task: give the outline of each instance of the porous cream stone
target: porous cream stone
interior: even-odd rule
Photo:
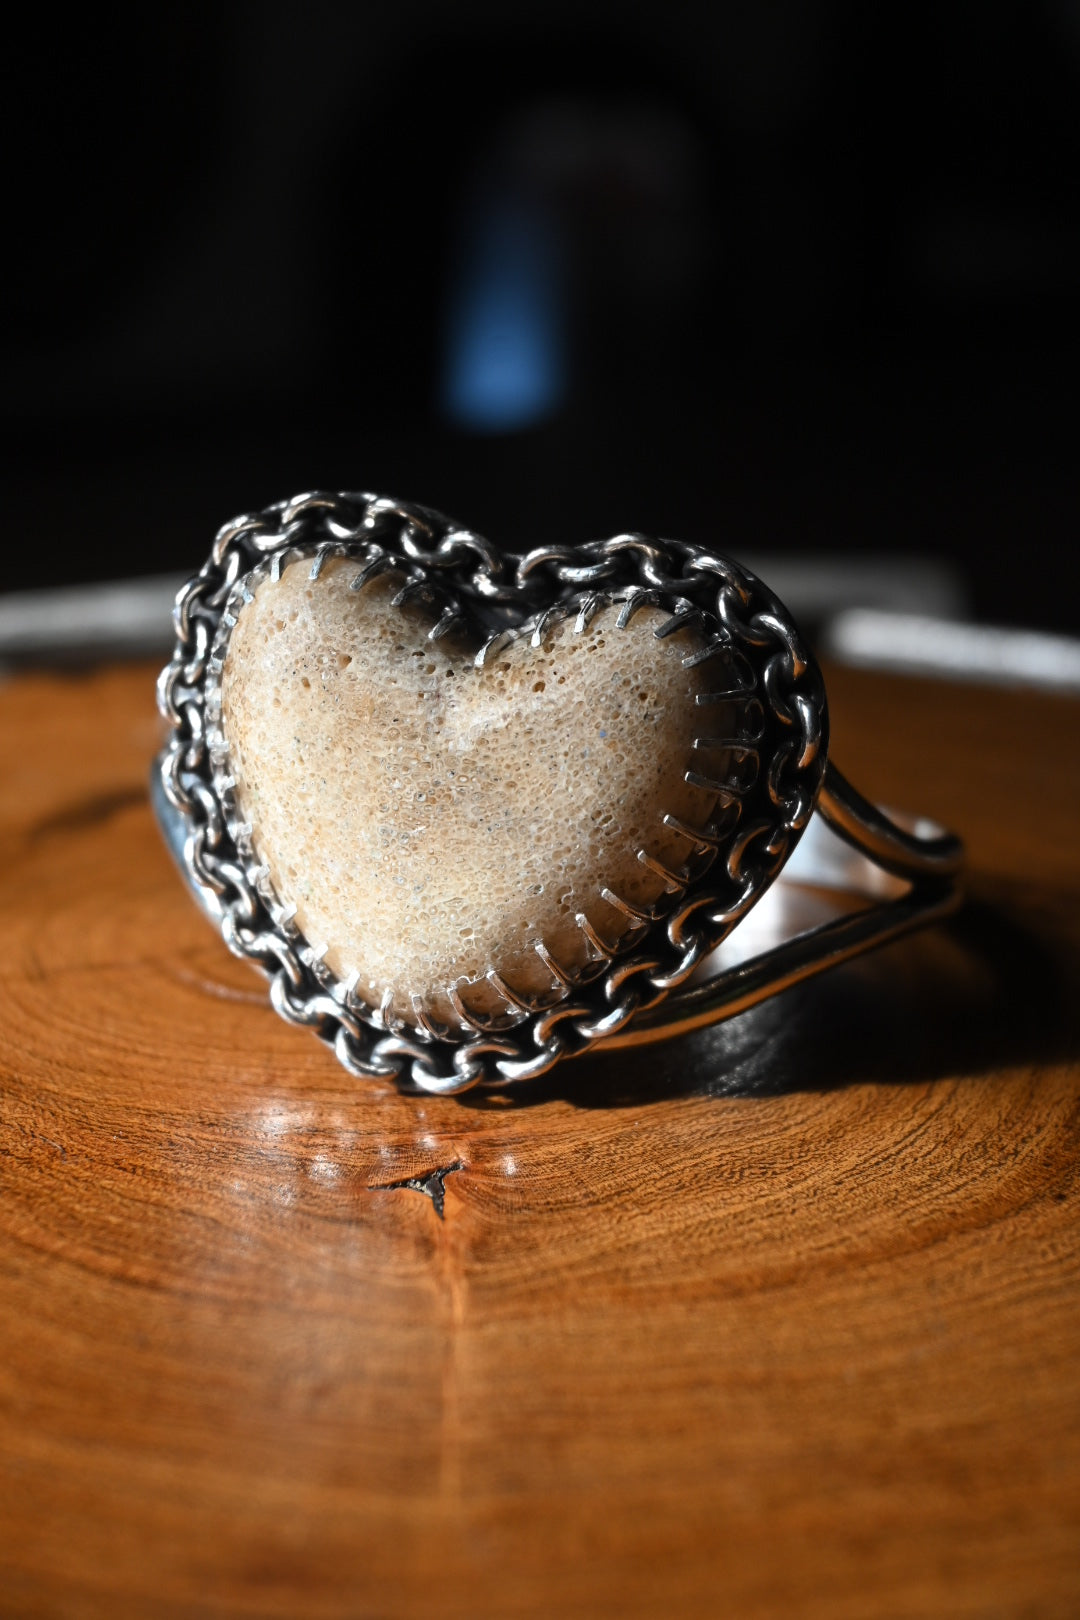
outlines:
[[[392,989],[396,1013],[412,1021],[414,993],[437,1018],[453,1015],[444,991],[459,980],[466,1005],[479,1011],[505,1011],[506,1004],[483,978],[492,966],[518,991],[546,991],[555,982],[533,947],[538,939],[569,969],[582,965],[591,953],[575,915],[584,913],[603,940],[614,941],[629,927],[626,916],[600,897],[605,886],[633,905],[662,894],[664,882],[637,859],[639,849],[678,869],[692,852],[687,838],[663,826],[665,811],[694,826],[707,825],[716,795],[684,782],[695,735],[714,711],[693,708],[709,677],[681,661],[697,643],[689,629],[660,640],[651,633],[667,614],[645,607],[620,631],[615,607],[603,607],[583,633],[562,620],[536,649],[521,637],[476,669],[474,645],[448,637],[430,644],[431,617],[418,607],[390,605],[400,581],[381,577],[353,592],[356,563],[336,558],[312,582],[309,561],[296,561],[259,585],[232,630],[222,681],[222,722],[239,809],[280,899],[296,908],[296,924],[334,972],[374,1006]]]

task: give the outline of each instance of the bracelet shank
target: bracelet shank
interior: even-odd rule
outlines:
[[[964,855],[961,840],[922,818],[909,831],[861,795],[829,761],[810,829],[774,889],[794,884],[809,888],[840,889],[871,898],[871,905],[815,926],[746,960],[708,975],[708,963],[701,977],[650,1011],[643,1012],[630,1026],[601,1044],[607,1050],[659,1041],[733,1017],[788,988],[955,911],[962,897],[958,876]],[[713,957],[722,963],[724,946]]]

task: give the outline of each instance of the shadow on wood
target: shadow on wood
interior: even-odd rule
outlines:
[[[797,1091],[834,1089],[851,1084],[923,1082],[961,1073],[971,1079],[1010,1064],[1074,1061],[1080,1056],[1080,936],[1050,897],[999,884],[978,887],[952,921],[825,974],[729,1021],[670,1042],[592,1055],[562,1066],[527,1087],[462,1095],[466,1107],[531,1107],[557,1097],[583,1108],[635,1106],[683,1096],[768,1097]]]

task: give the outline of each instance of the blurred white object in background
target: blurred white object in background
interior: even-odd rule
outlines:
[[[838,663],[899,673],[1080,694],[1080,639],[1044,632],[979,624],[926,615],[860,607],[841,611],[827,622],[821,642],[821,652]]]
[[[171,615],[175,598],[186,575],[158,575],[130,580],[0,595],[0,660],[43,663],[79,659],[135,657],[166,652],[174,636]]]

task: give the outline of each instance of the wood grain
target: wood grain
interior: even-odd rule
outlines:
[[[835,758],[865,792],[936,815],[969,837],[972,899],[954,923],[867,958],[710,1033],[563,1067],[521,1099],[412,1100],[350,1080],[315,1041],[282,1025],[188,900],[157,838],[143,791],[156,733],[149,668],[9,681],[0,700],[0,1613],[22,1617],[737,1616],[1075,1617],[1080,1611],[1080,1235],[1077,1231],[1080,1003],[1080,709],[1066,702],[830,672]],[[443,1168],[444,1219],[421,1183]]]

